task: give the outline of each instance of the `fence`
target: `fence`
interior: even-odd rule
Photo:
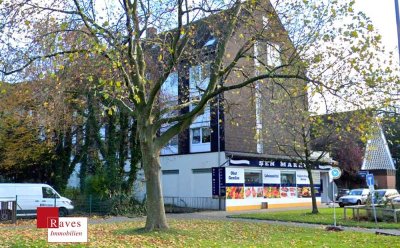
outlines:
[[[166,196],[164,199],[165,211],[169,213],[189,212],[209,210],[225,210],[225,201],[223,200],[215,199],[211,197],[177,197]]]
[[[16,199],[14,198],[0,198],[0,222],[7,222],[16,223],[16,208],[17,210]]]
[[[90,216],[95,215],[139,215],[143,214],[145,210],[143,204],[137,201],[133,198],[128,196],[117,196],[110,199],[103,199],[90,195],[88,196],[78,196],[69,198],[74,206],[74,213],[77,215],[86,215]]]
[[[110,199],[104,199],[95,197],[91,195],[88,196],[76,195],[69,198],[74,206],[73,215],[82,216],[105,215],[128,215],[135,216],[145,214],[145,204],[137,202],[134,198],[126,196],[117,196]],[[36,216],[36,207],[41,207],[45,206],[52,207],[58,207],[63,208],[65,205],[62,198],[38,198],[37,196],[19,195],[14,198],[0,199],[0,221],[5,220],[15,222],[16,220],[16,216]],[[225,210],[225,201],[208,197],[164,197],[165,209],[167,213],[176,213],[191,212],[209,210]]]
[[[345,206],[344,209],[344,217],[345,221],[348,217],[348,215],[347,210],[351,209],[352,211],[352,219],[357,221],[364,220],[374,220],[374,212],[373,214],[374,208],[370,206],[359,205],[361,206]],[[375,208],[377,220],[380,221],[390,222],[392,221],[396,223],[400,220],[400,209],[391,208],[387,208],[383,206],[376,205]]]

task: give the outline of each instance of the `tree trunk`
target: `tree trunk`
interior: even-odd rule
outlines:
[[[166,219],[164,204],[161,185],[160,176],[161,168],[159,159],[160,149],[154,148],[154,144],[151,140],[146,142],[141,139],[142,160],[146,179],[146,187],[147,199],[146,203],[147,211],[147,215],[145,228],[147,231],[168,229],[168,225]],[[143,134],[139,135],[143,137]]]
[[[311,192],[312,204],[312,214],[317,214],[319,213],[317,205],[316,198],[315,189],[312,174],[311,165],[307,165],[306,168],[307,168],[307,172],[310,183]]]

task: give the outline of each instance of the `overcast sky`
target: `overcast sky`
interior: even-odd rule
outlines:
[[[398,60],[399,59],[397,47],[397,33],[396,26],[395,7],[394,0],[356,0],[356,9],[362,11],[368,15],[371,19],[374,25],[379,32],[382,36],[383,42],[389,51],[395,51],[396,55],[398,55],[394,57]]]

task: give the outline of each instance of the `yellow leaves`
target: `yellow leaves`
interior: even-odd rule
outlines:
[[[367,30],[370,32],[372,32],[374,30],[374,26],[372,24],[368,24],[367,26]]]
[[[355,30],[354,30],[350,32],[350,37],[357,38],[358,38],[358,32]]]

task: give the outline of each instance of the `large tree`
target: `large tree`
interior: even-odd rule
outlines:
[[[44,59],[62,56],[73,61],[79,53],[91,57],[99,56],[110,65],[110,70],[119,74],[122,79],[109,82],[120,89],[120,93],[114,95],[114,101],[118,101],[137,122],[137,132],[142,154],[142,161],[146,179],[147,199],[147,211],[146,230],[167,228],[160,182],[160,151],[169,140],[188,127],[210,100],[225,91],[236,89],[252,84],[275,83],[281,87],[302,87],[306,92],[309,88],[322,95],[325,91],[335,95],[344,89],[363,90],[370,86],[377,87],[386,80],[385,71],[388,67],[372,66],[370,62],[380,56],[379,38],[369,20],[364,15],[353,12],[353,1],[275,1],[274,6],[264,0],[243,2],[239,0],[225,1],[214,0],[196,1],[177,1],[123,0],[118,2],[83,0],[55,0],[43,1],[13,0],[3,1],[1,9],[1,43],[0,71],[4,75],[15,75],[17,81],[23,70],[33,64],[37,65]],[[181,95],[176,104],[162,104],[161,90],[168,77],[176,70],[181,78],[182,68],[202,63],[209,60],[210,70],[207,85],[201,84],[192,87],[179,85]],[[281,64],[264,63],[263,55],[274,54],[283,59]],[[216,46],[211,53],[204,50],[204,44],[213,36]],[[65,44],[62,40],[70,35],[78,37],[75,43]],[[259,48],[266,44],[273,48],[256,50],[254,44]],[[102,96],[110,96],[109,92],[101,91]],[[364,81],[375,83],[364,87]],[[270,79],[286,79],[284,83]],[[192,97],[193,90],[197,92],[196,97]],[[158,131],[163,127],[163,132]]]

